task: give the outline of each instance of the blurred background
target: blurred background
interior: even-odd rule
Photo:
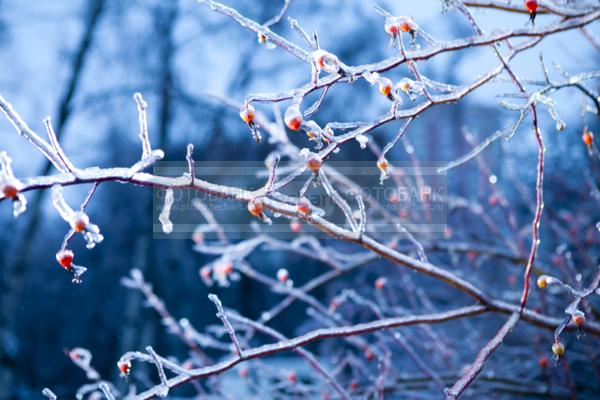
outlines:
[[[129,166],[140,158],[136,109],[131,94],[141,91],[148,103],[152,146],[165,150],[167,161],[184,161],[186,144],[194,143],[196,159],[206,161],[262,161],[271,149],[267,143],[256,145],[236,112],[210,96],[223,95],[241,103],[249,92],[277,92],[299,86],[309,80],[310,68],[280,49],[269,50],[257,44],[256,35],[192,0],[68,1],[0,0],[0,92],[36,132],[44,132],[42,117],[51,116],[62,144],[76,166]],[[191,240],[154,240],[153,235],[153,194],[147,189],[107,182],[101,186],[87,210],[104,234],[104,243],[87,252],[81,240],[73,241],[78,263],[89,267],[82,285],[74,285],[53,259],[68,228],[51,206],[49,192],[28,192],[29,209],[16,220],[8,203],[0,205],[0,399],[38,399],[42,387],[51,387],[60,397],[69,398],[86,381],[83,373],[71,363],[64,350],[79,346],[93,351],[93,364],[105,378],[119,379],[115,363],[124,351],[142,349],[150,343],[161,354],[185,355],[185,347],[165,330],[154,311],[145,307],[141,294],[124,288],[119,282],[133,267],[141,269],[176,318],[187,317],[197,329],[217,321],[206,293],[216,291],[226,305],[253,319],[281,298],[246,278],[228,288],[207,288],[198,275],[198,269],[211,259],[193,251]],[[570,233],[573,247],[590,259],[583,264],[574,252],[574,268],[597,264],[598,231],[595,225],[599,220],[597,181],[595,187],[586,150],[580,139],[584,125],[597,131],[598,117],[582,117],[580,92],[566,90],[554,96],[561,116],[568,124],[565,132],[558,132],[545,109],[541,121],[548,152],[545,187],[546,219]],[[408,136],[414,155],[399,144],[387,157],[393,162],[409,161],[413,155],[424,161],[446,163],[466,153],[472,146],[463,133],[468,130],[476,143],[513,121],[515,114],[499,108],[497,95],[514,91],[510,84],[494,81],[457,104],[440,106],[428,111],[409,128]],[[344,63],[354,65],[378,61],[392,55],[383,27],[383,18],[374,11],[370,1],[293,0],[287,15],[296,18],[306,31],[318,30],[322,47],[336,53]],[[531,219],[530,204],[518,201],[517,190],[507,177],[511,171],[533,197],[536,146],[528,121],[509,142],[497,142],[484,152],[484,158],[508,197],[514,199],[518,226],[526,227]],[[555,35],[512,63],[521,78],[543,79],[538,57],[542,52],[549,67],[556,63],[571,74],[599,69],[598,52],[577,32]],[[318,122],[371,120],[386,112],[387,102],[362,82],[333,88],[315,118]],[[490,49],[480,48],[440,55],[418,66],[427,78],[453,84],[464,84],[497,65]],[[473,35],[470,28],[456,12],[440,14],[440,1],[404,2],[381,0],[376,3],[396,15],[410,15],[433,36],[444,40]],[[0,150],[8,151],[17,177],[39,176],[57,171],[1,117],[0,122]],[[279,252],[261,252],[249,258],[256,268],[271,276],[283,265],[291,271],[298,285],[317,275],[322,265]],[[490,192],[488,178],[473,161],[448,173],[448,190],[453,194],[485,203]],[[571,390],[586,399],[600,392],[598,356],[594,365],[575,362],[570,372]],[[279,13],[283,0],[229,0],[225,2],[260,23]],[[448,216],[448,226],[476,243],[493,243],[495,239],[472,217],[459,212]],[[489,283],[496,279],[512,301],[521,284],[511,286],[509,277],[521,269],[499,272],[500,265],[488,259],[475,264],[477,279]],[[487,30],[525,26],[528,17],[478,10],[474,15]],[[272,322],[274,327],[289,336],[305,331],[296,318],[306,307],[297,304]],[[379,260],[366,270],[344,278],[366,288],[385,265]],[[339,158],[375,162],[373,154],[350,144]],[[549,262],[563,241],[543,240],[540,259]],[[374,140],[382,147],[396,134],[395,126],[377,129]],[[88,186],[66,189],[67,199],[74,205],[84,200]],[[274,30],[299,44],[303,44],[284,19]],[[410,74],[404,67],[387,74],[394,82]],[[333,285],[315,294],[324,300],[341,287]],[[532,382],[544,378],[539,374],[524,373]],[[590,337],[592,351],[598,353],[598,340]],[[510,235],[509,229],[499,224],[499,235]],[[475,353],[469,353],[456,364],[467,363]],[[520,328],[514,336],[523,339],[528,333]],[[538,24],[549,22],[552,17],[539,16]],[[260,106],[260,110],[272,116],[273,108]],[[497,320],[490,323],[490,333],[497,329]],[[598,24],[590,26],[597,35]]]

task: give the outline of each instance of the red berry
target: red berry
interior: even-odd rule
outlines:
[[[67,269],[71,268],[74,257],[74,253],[70,250],[65,249],[60,251],[56,254],[56,258],[58,262],[63,268]]]
[[[297,106],[290,106],[286,111],[284,118],[285,123],[288,128],[295,131],[299,130],[302,124],[303,118],[301,112]]]
[[[538,6],[538,1],[536,0],[525,0],[525,2],[524,4],[527,11],[531,14],[532,14],[536,13]]]
[[[538,361],[539,366],[544,369],[548,367],[549,365],[549,360],[547,356],[541,356]]]
[[[508,282],[510,286],[514,286],[516,283],[516,276],[513,274],[512,274],[508,276]]]
[[[381,290],[387,283],[387,279],[384,277],[380,277],[376,279],[375,284],[375,288]]]
[[[322,164],[322,160],[318,155],[313,153],[309,157],[307,161],[307,167],[316,174],[317,173],[318,173],[320,169]]]
[[[248,206],[248,211],[253,215],[258,217],[262,216],[262,214],[264,210],[264,205],[261,199],[253,199],[248,202],[247,208]]]
[[[240,117],[245,123],[250,124],[254,121],[256,114],[254,107],[250,104],[247,104],[241,109],[239,113]]]
[[[5,184],[2,188],[2,192],[4,196],[4,197],[14,199],[17,197],[18,193],[18,188],[15,186],[11,184]]]
[[[306,199],[305,198],[301,198],[298,203],[297,206],[297,211],[301,214],[306,216],[310,215],[311,211],[311,206],[310,202]]]
[[[243,378],[247,378],[249,374],[249,371],[247,367],[246,366],[242,366],[239,370],[239,376]]]
[[[202,232],[197,231],[192,234],[192,240],[197,244],[203,243],[204,239],[204,233]]]
[[[391,80],[387,78],[383,77],[381,79],[380,77],[378,84],[380,93],[385,96],[389,96],[391,94],[393,85]]]
[[[121,373],[122,376],[128,376],[131,370],[132,365],[130,360],[119,360],[117,363],[118,368]]]
[[[572,315],[572,320],[573,322],[576,326],[580,327],[584,325],[586,320],[585,315],[581,314],[576,314]]]
[[[387,33],[391,36],[397,35],[399,31],[399,27],[395,18],[393,17],[388,17],[385,22],[384,28],[386,32]]]
[[[209,280],[211,276],[212,272],[212,269],[208,266],[203,266],[200,270],[199,272],[202,279],[205,280]]]
[[[290,223],[290,227],[293,232],[300,232],[302,229],[302,223],[296,218],[294,218]]]
[[[277,278],[281,283],[285,283],[288,281],[289,277],[289,272],[285,269],[279,269],[277,273]]]
[[[292,383],[296,383],[298,378],[297,379],[297,375],[294,371],[290,371],[287,376],[287,380]]]
[[[369,361],[372,361],[374,358],[374,354],[370,349],[366,349],[364,353],[365,358]]]

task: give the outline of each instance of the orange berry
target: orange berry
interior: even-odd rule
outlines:
[[[582,135],[582,139],[583,143],[587,146],[591,146],[593,142],[593,133],[587,129],[585,129],[583,134]]]
[[[555,342],[552,346],[552,351],[555,356],[555,357],[559,358],[563,356],[565,352],[565,346],[560,342]]]
[[[379,170],[383,172],[387,172],[388,168],[389,168],[389,164],[386,158],[382,157],[377,160],[377,166]]]
[[[298,107],[291,106],[287,109],[284,116],[284,120],[287,127],[292,130],[298,131],[302,125],[303,119],[302,115]]]
[[[239,113],[240,117],[245,123],[250,124],[254,121],[256,114],[255,108],[250,104],[247,104],[241,109]]]
[[[548,283],[548,277],[545,275],[540,275],[537,280],[537,284],[538,288],[543,289],[544,289],[547,287]]]
[[[74,253],[70,250],[65,249],[58,252],[56,255],[57,262],[64,268],[67,269],[71,268],[74,257]]]
[[[311,154],[307,161],[307,167],[316,174],[317,173],[318,173],[322,165],[322,160],[318,155],[313,153],[314,154]]]
[[[264,205],[261,199],[251,199],[248,203],[247,208],[248,206],[248,211],[253,215],[257,217],[261,217],[264,210]]]
[[[301,214],[306,216],[310,215],[311,211],[311,206],[310,202],[306,199],[305,198],[301,198],[298,203],[297,206],[297,211]]]
[[[411,81],[407,79],[405,79],[400,82],[400,88],[403,92],[407,93],[410,91],[411,87]]]
[[[76,212],[73,216],[73,218],[71,222],[71,226],[74,231],[76,232],[80,232],[84,231],[89,223],[89,218],[85,213],[81,212]]]
[[[399,27],[401,31],[407,33],[415,31],[413,25],[410,20],[404,20],[401,22]]]
[[[385,96],[389,96],[391,94],[393,85],[391,80],[387,78],[384,77],[380,79],[378,84],[380,93]]]
[[[267,40],[267,38],[265,34],[260,32],[257,35],[257,39],[260,44],[265,44]]]

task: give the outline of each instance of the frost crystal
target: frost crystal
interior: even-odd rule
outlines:
[[[165,197],[164,204],[163,208],[159,216],[159,220],[161,223],[163,231],[166,235],[172,233],[173,229],[173,225],[170,219],[170,214],[174,199],[173,189],[167,189],[165,193]]]

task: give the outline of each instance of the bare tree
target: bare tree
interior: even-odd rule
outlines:
[[[234,279],[249,279],[284,297],[255,320],[226,307],[214,293],[209,296],[220,323],[198,331],[188,319],[176,319],[138,268],[121,281],[126,287],[141,292],[168,330],[191,350],[184,360],[160,355],[150,346],[123,354],[117,363],[121,375],[129,376],[139,363],[149,364],[156,374],[137,377],[149,387],[122,394],[91,367],[91,354],[84,349],[72,350],[71,359],[86,372],[92,383],[81,388],[77,395],[140,399],[168,396],[171,389],[190,383],[201,396],[228,396],[217,376],[240,365],[238,373],[258,395],[276,392],[283,398],[383,398],[388,392],[451,399],[459,398],[469,388],[541,396],[569,390],[569,383],[527,387],[515,376],[508,380],[480,375],[492,356],[512,351],[506,340],[517,326],[525,330],[523,352],[537,360],[526,365],[549,369],[549,355],[568,370],[566,336],[570,331],[597,348],[600,326],[592,299],[597,296],[600,277],[597,254],[580,262],[589,267],[583,273],[575,268],[571,251],[559,250],[551,267],[540,245],[542,237],[571,244],[574,251],[586,252],[552,217],[544,218],[545,139],[542,129],[542,110],[549,115],[558,132],[567,128],[553,94],[569,89],[583,98],[583,112],[597,118],[599,93],[590,86],[600,78],[599,70],[570,74],[557,65],[558,81],[550,72],[540,55],[537,81],[517,75],[511,63],[517,55],[533,51],[543,39],[572,30],[596,47],[597,41],[588,27],[600,18],[600,8],[594,2],[525,1],[523,5],[496,1],[442,1],[443,9],[456,11],[473,31],[460,39],[445,40],[434,37],[410,17],[393,15],[375,6],[395,55],[372,64],[348,65],[338,55],[321,48],[318,33],[307,33],[295,19],[289,18],[290,27],[302,42],[301,46],[271,30],[289,9],[289,0],[274,18],[262,24],[217,1],[198,0],[201,5],[230,18],[254,34],[261,45],[282,49],[309,67],[305,85],[277,92],[247,94],[242,104],[226,96],[213,97],[238,113],[250,132],[247,139],[269,147],[263,185],[254,190],[204,181],[194,158],[193,145],[187,146],[187,171],[176,177],[143,172],[164,158],[163,150],[151,146],[146,101],[140,93],[133,95],[139,116],[140,160],[130,167],[76,168],[63,151],[49,121],[46,140],[29,128],[6,99],[0,96],[0,107],[15,129],[47,158],[60,173],[22,179],[15,177],[8,154],[0,153],[2,200],[12,200],[16,217],[25,210],[25,193],[51,189],[55,208],[69,227],[56,261],[80,283],[85,267],[74,264],[75,255],[68,244],[80,234],[90,249],[103,241],[102,235],[85,210],[100,184],[113,181],[164,191],[164,207],[158,218],[165,234],[173,234],[172,209],[176,191],[192,191],[242,204],[258,222],[288,221],[294,236],[290,241],[265,228],[244,240],[232,239],[211,208],[199,200],[193,204],[206,221],[194,234],[195,249],[216,259],[199,269],[200,278],[209,285],[228,286]],[[400,210],[377,207],[378,200],[335,163],[353,143],[372,153],[380,184],[399,188],[411,179],[423,194],[426,185],[418,173],[409,178],[403,165],[392,167],[391,150],[403,145],[414,170],[426,168],[415,154],[411,140],[416,119],[431,109],[460,101],[480,88],[498,82],[512,85],[512,91],[502,94],[501,106],[511,114],[512,122],[478,143],[468,131],[455,133],[472,147],[467,154],[436,169],[439,174],[477,160],[477,174],[486,179],[485,201],[450,193],[447,197],[449,209],[466,213],[472,226],[494,238],[487,244],[472,242],[470,227],[460,226],[465,234],[445,232],[445,238],[412,229],[416,222]],[[492,144],[522,133],[532,135],[537,149],[534,187],[527,188],[512,175],[522,199],[513,199],[499,187],[483,151]],[[334,89],[366,82],[388,100],[386,111],[373,121],[356,121],[341,109],[338,113],[343,120],[319,125],[314,119]],[[496,66],[465,83],[438,82],[425,74],[425,63],[439,55],[476,48],[490,50]],[[174,90],[172,34],[178,3],[172,3],[164,20],[159,105],[159,147],[165,147],[172,117],[171,96]],[[292,280],[298,273],[281,267],[274,276],[254,267],[250,259],[255,252],[282,251],[323,264],[326,270],[298,287]],[[484,32],[471,10],[479,8],[521,14],[529,26]],[[267,324],[297,302],[307,305],[308,319],[291,338]],[[261,358],[292,350],[306,362],[309,372],[305,378],[293,370],[273,372],[260,363]],[[521,287],[500,291],[497,276],[475,269],[485,259],[519,268]],[[597,167],[600,157],[592,133],[586,126],[580,136],[591,165],[584,181],[587,192],[598,191]],[[389,268],[367,288],[351,286],[340,277],[361,271],[378,258],[386,261]],[[74,208],[63,199],[63,187],[86,184],[93,186],[80,208]],[[406,354],[421,374],[422,387],[407,378],[393,356],[397,348]],[[309,199],[309,193],[320,189],[342,217],[341,222]],[[327,339],[341,342],[332,360],[308,345]],[[381,146],[377,142],[378,128],[398,124],[395,136]],[[328,304],[313,292],[339,281],[343,288],[334,290]],[[262,106],[288,104],[282,116],[276,107],[272,119]],[[597,366],[598,350],[576,356]],[[525,224],[515,215],[517,205],[531,214]],[[336,241],[301,231],[307,224]],[[387,73],[402,70],[405,77],[394,83]],[[543,332],[553,332],[552,343],[544,343]],[[288,132],[305,134],[300,145]],[[517,276],[508,274],[510,286],[517,286]],[[452,330],[435,330],[440,324],[451,324]],[[247,362],[256,362],[257,371],[247,369]],[[550,17],[542,24],[536,17],[544,14]],[[195,100],[179,89],[186,102]],[[533,348],[542,343],[542,355]],[[302,181],[299,191],[291,182]],[[588,200],[597,208],[598,197]],[[442,366],[453,373],[442,375]],[[56,395],[45,389],[48,399]],[[217,240],[204,240],[211,233]],[[431,202],[429,193],[421,201]]]

